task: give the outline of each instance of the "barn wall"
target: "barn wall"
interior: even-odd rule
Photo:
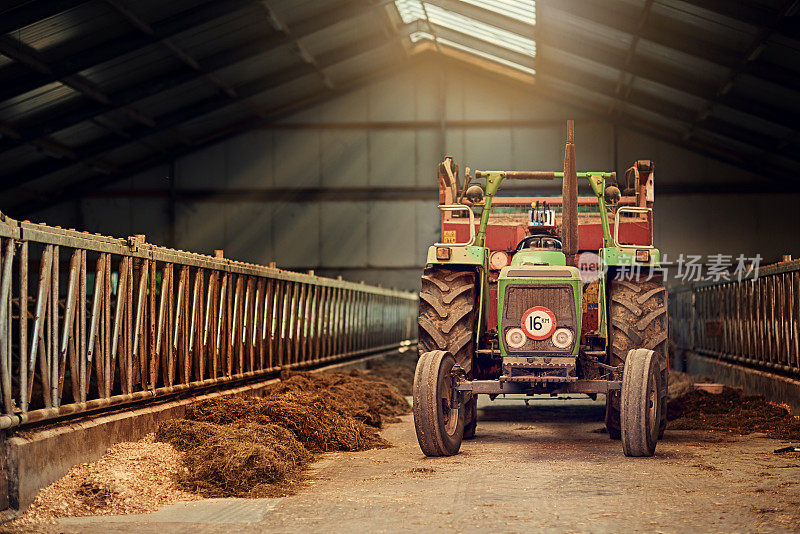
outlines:
[[[593,170],[623,170],[637,158],[653,159],[656,163],[656,243],[669,254],[756,254],[772,260],[785,253],[800,253],[800,237],[792,230],[798,227],[797,195],[766,195],[742,196],[724,194],[724,183],[753,183],[760,178],[733,167],[585,115],[487,77],[451,68],[446,71],[423,66],[397,75],[284,119],[279,125],[248,132],[174,162],[174,190],[179,199],[172,210],[168,195],[171,170],[168,164],[114,184],[100,196],[52,208],[36,215],[43,221],[114,235],[146,234],[151,242],[169,244],[173,237],[169,220],[175,218],[174,246],[203,253],[223,248],[227,257],[300,269],[314,269],[324,274],[409,289],[416,288],[427,246],[438,237],[434,168],[446,152],[473,169],[556,170],[562,166],[565,118],[575,118],[578,169]],[[341,200],[292,202],[226,196],[247,189],[297,188],[431,188],[431,192],[413,200],[365,200],[346,194]],[[720,194],[658,196],[658,186],[666,184],[720,184]],[[446,121],[513,121],[526,125],[460,126]],[[181,192],[217,190],[210,198],[183,200]]]

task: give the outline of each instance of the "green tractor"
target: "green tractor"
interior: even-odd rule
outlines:
[[[413,386],[415,427],[421,449],[426,456],[448,456],[458,453],[463,439],[473,438],[477,427],[477,396],[579,393],[606,396],[606,428],[611,439],[620,439],[625,456],[652,456],[666,425],[666,396],[668,383],[667,326],[667,296],[661,275],[659,251],[652,245],[653,163],[641,159],[625,173],[626,185],[621,193],[613,172],[576,172],[573,123],[568,121],[563,172],[474,171],[475,179],[485,179],[485,188],[470,184],[472,177],[468,167],[460,186],[457,165],[448,157],[439,167],[442,241],[430,247],[422,280],[419,314],[419,356]],[[498,197],[497,192],[505,180],[555,180],[562,179],[562,197]],[[592,196],[578,197],[578,179],[587,180]]]

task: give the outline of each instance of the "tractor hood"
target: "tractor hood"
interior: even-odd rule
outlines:
[[[566,256],[562,251],[551,250],[524,249],[515,253],[510,264],[512,266],[566,266]]]

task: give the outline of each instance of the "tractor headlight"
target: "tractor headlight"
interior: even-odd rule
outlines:
[[[565,328],[560,328],[555,331],[552,337],[552,341],[555,346],[562,349],[566,348],[570,346],[573,340],[573,333],[569,330]]]
[[[524,345],[526,341],[526,336],[521,328],[512,328],[507,331],[505,337],[507,346],[514,349],[518,349]]]
[[[509,257],[507,253],[503,251],[496,251],[491,253],[489,260],[489,265],[491,269],[496,270],[500,270],[505,267],[509,264]]]

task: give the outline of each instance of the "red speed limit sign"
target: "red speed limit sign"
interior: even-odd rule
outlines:
[[[523,315],[521,321],[521,326],[527,337],[536,340],[544,340],[551,336],[555,330],[557,325],[555,314],[548,308],[541,306],[536,306],[527,310]]]

